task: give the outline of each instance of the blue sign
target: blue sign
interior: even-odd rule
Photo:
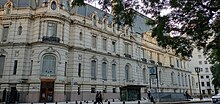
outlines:
[[[150,75],[156,74],[156,71],[155,67],[148,67],[150,72]]]

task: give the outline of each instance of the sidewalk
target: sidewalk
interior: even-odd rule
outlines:
[[[192,103],[207,102],[211,102],[212,101],[211,98],[204,98],[201,100],[198,98],[194,98],[193,100],[187,101],[170,102],[156,102],[156,104],[177,104]],[[103,104],[153,104],[154,103],[147,101],[149,100],[141,100],[140,103],[137,102],[139,101],[125,101],[125,103],[124,103],[121,101],[116,101],[114,102],[110,101],[110,103],[108,102],[103,102]],[[90,101],[87,102],[89,103],[83,102],[79,103],[81,102],[79,100],[77,103],[73,101],[71,102],[67,102],[69,103],[63,102],[57,102],[57,103],[58,104],[94,104],[94,102]],[[30,103],[18,103],[21,104],[32,104]],[[45,104],[43,103],[32,103],[35,104]],[[47,104],[56,104],[56,103],[46,103]]]

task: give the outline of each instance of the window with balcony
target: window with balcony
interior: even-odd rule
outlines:
[[[128,43],[124,43],[124,47],[125,45],[124,49],[125,53],[124,52],[125,57],[130,58],[131,58],[131,45]]]
[[[45,75],[54,75],[55,74],[56,66],[56,57],[53,55],[48,54],[48,55],[43,56],[43,61],[42,70],[42,74]]]
[[[0,55],[0,78],[2,78],[4,69],[5,61],[5,56],[4,55]]]
[[[57,24],[52,22],[48,22],[47,31],[47,36],[52,37],[56,37],[57,35]]]

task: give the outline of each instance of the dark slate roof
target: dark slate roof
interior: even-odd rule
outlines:
[[[108,23],[112,23],[113,19],[113,16],[107,13],[106,12],[99,9],[90,5],[85,5],[87,6],[82,6],[77,8],[76,13],[82,15],[82,16],[86,16],[90,17],[93,12],[96,11],[99,18],[100,19],[102,20],[103,16],[106,15],[108,16]],[[135,18],[134,23],[132,28],[135,33],[141,34],[145,32],[150,31],[150,28],[152,28],[148,25],[146,25],[146,19],[150,19],[149,18],[137,12],[136,12],[137,14]]]

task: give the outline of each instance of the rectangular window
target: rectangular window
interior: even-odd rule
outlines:
[[[204,61],[204,64],[208,64],[208,62],[206,61]]]
[[[209,68],[205,68],[205,72],[209,72]]]
[[[91,93],[96,93],[96,88],[97,87],[93,86],[91,88]]]
[[[81,77],[81,63],[79,63],[78,66],[78,77]]]
[[[4,67],[5,61],[5,57],[6,56],[0,55],[0,79],[3,75]]]
[[[9,27],[8,25],[3,27],[2,42],[6,42],[8,37]]]
[[[33,60],[31,60],[30,71],[29,75],[33,75],[32,74],[33,62]]]
[[[205,77],[201,76],[201,80],[202,79]]]
[[[161,54],[157,53],[157,61],[160,62],[160,55]]]
[[[141,49],[142,51],[142,58],[145,58],[145,49]]]
[[[201,59],[201,55],[198,55],[198,58]]]
[[[92,36],[92,48],[96,48],[97,43],[96,36]]]
[[[82,37],[82,32],[80,32],[79,35],[79,40],[82,41],[83,35]]]
[[[150,60],[151,59],[153,59],[153,56],[152,51],[149,51]]]
[[[172,57],[170,55],[169,59],[170,61],[170,65],[172,65]]]
[[[210,86],[210,82],[207,82],[207,86]]]
[[[177,67],[179,67],[179,60],[177,58],[176,61]]]
[[[207,80],[209,77],[210,76],[206,76]]]
[[[16,75],[17,69],[18,60],[15,60],[14,62],[13,75]]]
[[[107,48],[107,39],[104,38],[103,41],[103,50],[105,50],[106,52]]]
[[[77,92],[79,96],[80,94],[80,86],[78,86],[78,91]]]
[[[125,54],[129,54],[129,44],[127,43],[125,43]]]
[[[202,63],[202,61],[199,61],[200,66]]]
[[[47,36],[52,37],[56,37],[57,35],[57,24],[56,23],[48,22],[47,32]]]
[[[64,76],[66,76],[67,72],[67,62],[65,62],[65,70],[64,68],[65,72],[64,70]]]
[[[112,81],[116,81],[116,64],[112,64]]]
[[[205,86],[203,81],[202,83],[201,81],[201,86]]]
[[[116,42],[114,41],[112,41],[112,52],[114,52],[115,54],[116,50]]]

